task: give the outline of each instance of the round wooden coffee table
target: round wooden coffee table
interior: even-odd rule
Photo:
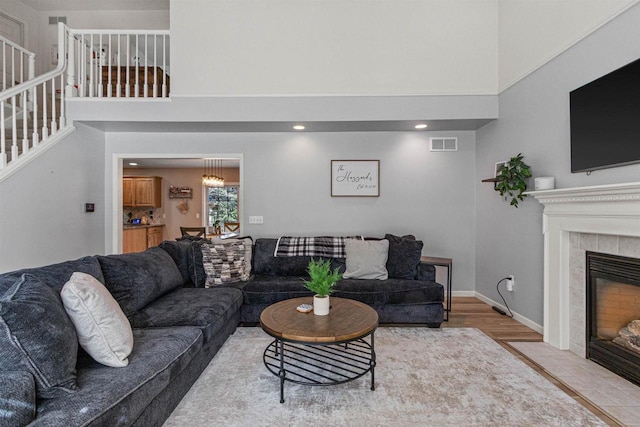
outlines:
[[[374,333],[378,325],[378,313],[368,305],[354,300],[332,297],[330,313],[326,316],[297,312],[296,307],[302,304],[312,304],[311,296],[286,300],[276,303],[263,310],[260,320],[262,329],[274,338],[264,351],[263,358],[265,365],[269,371],[280,378],[280,403],[284,402],[284,381],[305,385],[322,386],[341,384],[359,378],[371,371],[371,390],[375,390],[375,379],[374,370],[376,362],[374,343]],[[365,338],[370,337],[368,343]]]

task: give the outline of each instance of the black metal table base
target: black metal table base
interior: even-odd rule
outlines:
[[[280,378],[280,403],[284,403],[284,383],[288,381],[297,384],[315,386],[324,386],[341,384],[361,377],[367,373],[371,372],[371,390],[375,390],[375,370],[376,360],[374,342],[374,333],[370,333],[370,343],[361,338],[349,342],[327,344],[321,343],[315,344],[303,344],[276,339],[269,344],[263,354],[263,361],[268,370]]]

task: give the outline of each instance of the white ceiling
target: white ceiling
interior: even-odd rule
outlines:
[[[21,2],[34,9],[40,11],[48,11],[97,10],[169,10],[169,0],[21,0]]]

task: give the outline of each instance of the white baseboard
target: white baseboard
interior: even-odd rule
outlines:
[[[507,307],[475,291],[452,291],[452,297],[475,297],[482,301],[491,306],[496,306],[502,309],[507,313]],[[513,315],[514,315],[513,319],[517,321],[539,333],[543,334],[543,327],[527,318],[517,313],[512,311]]]
[[[541,334],[543,333],[543,326],[542,326],[519,314],[511,310],[513,314],[513,319]],[[475,296],[475,297],[491,306],[496,306],[502,309],[506,312],[508,312],[507,307],[477,292],[473,291],[471,296]],[[457,296],[456,292],[452,292],[452,296]],[[466,293],[470,291],[461,291]]]
[[[476,292],[474,291],[452,291],[452,296],[455,297],[476,297]]]

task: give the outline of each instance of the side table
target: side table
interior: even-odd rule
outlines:
[[[447,296],[445,312],[445,316],[444,320],[447,321],[449,320],[449,314],[451,311],[451,303],[452,281],[452,259],[450,258],[433,257],[427,256],[421,256],[420,260],[421,262],[435,266],[441,266],[447,268]]]

